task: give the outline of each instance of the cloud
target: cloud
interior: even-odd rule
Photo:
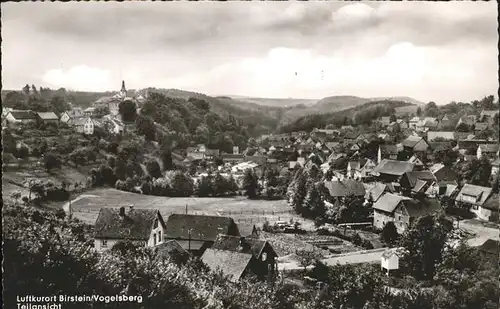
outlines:
[[[122,79],[126,79],[128,86],[135,88],[147,87],[184,88],[215,94],[238,94],[286,97],[292,96],[317,98],[338,94],[349,94],[363,96],[404,95],[445,103],[451,100],[469,100],[497,91],[497,43],[498,39],[495,3],[481,2],[407,2],[403,3],[371,2],[188,2],[152,2],[116,3],[23,3],[2,5],[2,58],[4,87],[21,88],[25,83],[96,90],[117,90]]]
[[[58,88],[59,87],[64,87],[70,89],[89,91],[97,91],[95,90],[105,91],[109,89],[113,86],[111,82],[110,75],[111,75],[109,71],[96,68],[88,67],[84,65],[72,67],[65,71],[62,69],[53,69],[46,72],[43,76],[42,80],[50,86]]]

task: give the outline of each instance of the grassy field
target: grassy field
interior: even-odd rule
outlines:
[[[249,229],[254,225],[260,226],[267,220],[271,223],[280,220],[284,220],[288,221],[291,219],[297,220],[306,228],[312,228],[313,222],[300,217],[292,212],[290,208],[284,200],[271,201],[261,200],[249,200],[244,197],[218,198],[173,198],[156,196],[144,195],[121,191],[109,188],[103,188],[85,192],[80,199],[72,203],[73,214],[77,217],[86,222],[93,224],[96,219],[100,209],[103,207],[127,207],[132,205],[136,208],[158,209],[166,220],[169,215],[176,213],[186,213],[186,204],[188,214],[211,215],[229,216],[233,218],[240,228],[246,232]]]

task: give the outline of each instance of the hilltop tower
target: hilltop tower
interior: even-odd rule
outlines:
[[[120,92],[121,97],[123,98],[127,97],[127,91],[125,87],[125,83],[122,79],[122,86]]]

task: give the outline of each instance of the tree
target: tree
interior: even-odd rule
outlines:
[[[123,122],[131,122],[135,121],[137,114],[136,108],[136,104],[129,100],[128,100],[121,102],[119,105],[119,112],[122,117]]]
[[[416,222],[403,236],[400,242],[400,246],[404,247],[403,256],[401,260],[402,269],[419,280],[431,280],[434,278],[436,267],[442,260],[443,250],[452,237],[453,223],[442,215],[440,214],[434,216],[430,215],[420,217]]]
[[[151,141],[155,140],[156,132],[156,128],[152,119],[149,117],[139,115],[136,117],[135,124],[136,122],[137,133],[141,135],[144,135],[147,141]]]
[[[55,168],[59,168],[61,165],[61,161],[58,155],[57,154],[48,152],[50,153],[45,154],[44,157],[44,165],[47,171],[49,171]]]
[[[160,166],[156,160],[155,159],[151,159],[147,161],[146,166],[147,171],[150,176],[154,178],[158,178],[162,177],[162,174]]]
[[[53,111],[59,114],[64,112],[65,111],[70,109],[70,107],[68,103],[60,96],[56,95],[50,100],[50,104],[52,108]]]
[[[397,120],[396,114],[395,116],[394,114],[390,116],[390,123],[396,122]]]
[[[319,254],[311,250],[296,250],[295,255],[299,258],[299,262],[302,267],[304,267],[304,272],[306,271],[308,266],[312,265],[316,260],[319,260]]]
[[[419,118],[422,114],[422,111],[421,107],[418,107],[416,113],[416,114]]]
[[[469,132],[471,131],[471,127],[465,123],[464,122],[460,123],[456,128],[456,131],[459,132]]]
[[[250,197],[248,198],[253,198],[257,197],[258,193],[258,179],[254,172],[250,169],[246,169],[244,177],[243,180],[243,188],[245,196]]]
[[[399,236],[395,225],[392,221],[388,221],[385,225],[382,230],[381,235],[380,235],[382,240],[387,244],[391,246],[395,243]]]
[[[305,217],[316,218],[324,216],[326,209],[325,205],[320,193],[319,187],[320,183],[310,183],[308,189],[307,194],[304,200],[303,205],[302,212]]]
[[[215,197],[216,196],[223,196],[227,193],[228,189],[227,182],[225,178],[217,171],[213,180],[212,187],[212,191]]]
[[[29,84],[26,84],[22,89],[23,93],[27,95],[29,95],[30,91],[30,87]]]
[[[192,195],[194,191],[194,185],[192,179],[187,175],[180,171],[176,171],[173,176],[171,180],[171,183],[172,195],[176,197],[187,197]]]
[[[163,170],[168,171],[168,170],[172,170],[174,167],[172,157],[172,153],[171,148],[164,144],[161,145],[161,150],[160,155],[163,165]]]
[[[208,177],[203,176],[202,175],[200,179],[197,183],[195,194],[199,197],[207,197],[213,194],[212,186]]]
[[[26,101],[26,96],[21,93],[22,92],[15,91],[11,91],[6,94],[4,99],[2,101],[3,106],[8,107],[15,109],[23,110],[28,109],[27,100]]]
[[[470,181],[472,184],[482,186],[489,186],[489,182],[491,174],[491,164],[487,158],[485,157],[484,157],[479,160],[473,160],[471,166],[471,170],[475,172],[474,173]]]

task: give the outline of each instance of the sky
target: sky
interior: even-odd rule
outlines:
[[[441,104],[457,101],[467,102],[498,92],[498,42],[496,2],[219,2],[50,2],[2,3],[2,89],[20,89],[26,84],[54,88],[65,88],[84,91],[118,91],[123,79],[130,90],[149,87],[182,89],[214,95],[237,95],[257,97],[320,99],[327,96],[350,95],[363,97],[408,96],[426,102],[432,101]]]

